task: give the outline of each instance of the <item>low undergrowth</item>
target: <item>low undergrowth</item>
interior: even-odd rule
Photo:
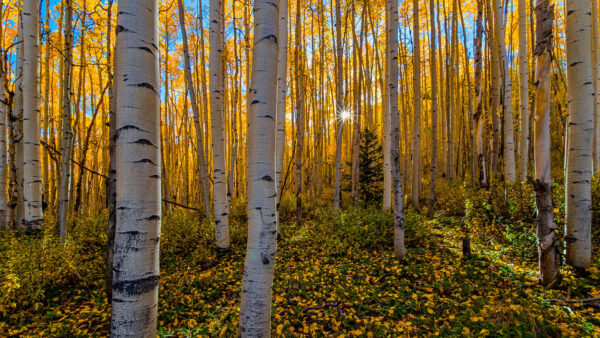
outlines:
[[[554,290],[546,290],[537,283],[535,242],[532,209],[530,190],[508,190],[491,198],[459,186],[455,197],[442,185],[437,215],[430,220],[415,211],[405,216],[408,256],[401,261],[393,256],[393,215],[374,207],[333,212],[324,200],[306,206],[304,222],[295,225],[294,200],[282,200],[280,214],[282,221],[273,291],[272,328],[275,336],[313,336],[317,335],[364,336],[431,335],[549,336],[600,335],[600,304],[592,302],[564,303],[564,299],[580,299],[600,296],[600,273],[598,259],[586,278],[577,278],[567,269],[561,282]],[[95,336],[107,334],[111,305],[105,300],[103,274],[106,216],[74,220],[67,245],[61,245],[50,231],[37,239],[14,233],[1,233],[0,241],[0,336],[34,335],[53,336]],[[164,215],[161,242],[161,273],[159,311],[159,336],[236,336],[237,330],[246,227],[243,202],[234,202],[231,219],[232,251],[220,260],[215,257],[212,242],[214,228],[202,218],[183,212],[171,212]],[[473,238],[474,256],[469,259],[460,257],[460,242],[466,232]]]

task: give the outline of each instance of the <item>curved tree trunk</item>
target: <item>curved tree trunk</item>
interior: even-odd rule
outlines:
[[[28,231],[40,231],[43,227],[42,196],[41,159],[40,154],[40,139],[39,64],[39,2],[34,0],[24,0],[22,14],[23,36],[23,143],[23,161],[24,193],[23,197],[24,203],[24,225]]]
[[[117,178],[116,205],[116,225],[113,272],[112,313],[110,329],[111,335],[117,337],[125,336],[152,337],[156,336],[159,272],[159,249],[161,217],[160,104],[159,98],[158,21],[158,1],[120,0],[119,5],[115,59],[117,101],[115,142]]]
[[[594,98],[593,78],[591,60],[591,9],[589,0],[566,0],[567,14],[566,23],[567,57],[568,137],[567,141],[568,152],[566,176],[566,260],[568,264],[578,268],[588,268],[591,263],[591,189]]]
[[[229,209],[227,195],[226,169],[223,118],[224,101],[223,80],[224,75],[223,66],[223,52],[225,47],[223,40],[223,5],[222,0],[210,0],[210,58],[209,62],[210,80],[209,82],[210,92],[211,123],[212,131],[214,198],[214,216],[216,239],[216,247],[218,251],[228,251],[230,246],[229,221]]]
[[[277,65],[272,61],[277,59],[278,51],[278,7],[268,0],[255,0],[254,43],[252,73],[251,103],[248,124],[249,132],[248,147],[248,170],[247,177],[248,199],[247,205],[248,221],[248,242],[243,276],[239,334],[242,337],[270,337],[271,303],[273,275],[277,245],[276,214],[275,167],[274,161],[276,124],[275,120],[277,95]]]
[[[548,0],[538,0],[536,10],[537,21],[536,36],[536,48],[534,52],[536,59],[536,98],[534,132],[535,164],[535,180],[534,185],[536,193],[537,217],[537,230],[540,273],[542,284],[548,285],[554,281],[558,274],[560,265],[559,246],[557,228],[553,220],[552,187],[550,145],[550,105],[551,101],[550,92],[550,80],[553,18],[553,6],[549,6]]]

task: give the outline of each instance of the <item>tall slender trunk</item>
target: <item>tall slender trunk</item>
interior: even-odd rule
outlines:
[[[22,83],[23,79],[23,43],[17,44],[17,64],[15,74],[15,90],[13,116],[13,135],[12,140],[14,144],[14,164],[13,168],[15,181],[14,198],[12,197],[14,208],[14,226],[18,229],[23,229],[25,224],[24,201],[24,194],[23,163],[24,165],[23,156],[23,89]],[[19,15],[18,41],[23,41],[22,12]]]
[[[577,268],[586,268],[590,266],[592,253],[591,228],[591,189],[593,128],[594,118],[594,98],[593,77],[591,59],[591,9],[589,0],[567,0],[566,34],[567,58],[568,134],[568,144],[566,178],[566,259],[567,263]]]
[[[63,243],[66,239],[67,221],[67,217],[69,206],[69,193],[68,188],[71,177],[71,162],[73,133],[71,123],[71,81],[73,40],[72,17],[72,4],[71,0],[65,0],[64,8],[65,12],[64,41],[64,63],[63,70],[64,72],[61,85],[63,98],[63,105],[62,110],[63,114],[62,131],[61,170],[59,189],[58,220],[57,218],[60,234],[60,239]]]
[[[414,114],[413,137],[413,143],[412,160],[413,164],[412,181],[412,204],[415,209],[419,209],[419,203],[421,179],[421,148],[420,144],[421,128],[421,80],[420,59],[421,55],[420,51],[419,10],[419,0],[413,0],[413,81],[413,102]]]
[[[592,1],[592,6],[591,10],[592,18],[592,33],[593,55],[593,62],[594,94],[594,119],[593,154],[593,174],[597,175],[600,170],[600,34],[599,29],[600,21],[598,15],[598,1]]]
[[[28,231],[40,231],[43,227],[42,196],[42,187],[40,147],[40,106],[39,97],[40,93],[39,82],[39,2],[34,0],[24,0],[22,15],[23,39],[23,128],[23,159],[24,167],[23,171],[24,183],[24,225]]]
[[[210,103],[211,117],[213,158],[214,204],[214,216],[216,239],[216,246],[218,251],[225,251],[229,249],[230,245],[229,222],[229,209],[227,195],[226,168],[223,117],[224,102],[223,97],[223,79],[224,75],[223,68],[223,56],[224,48],[223,33],[224,27],[223,8],[223,4],[222,0],[210,0],[210,59],[209,63],[210,77],[209,85],[210,87]]]
[[[398,2],[394,0],[387,0],[387,8],[386,12],[388,25],[387,28],[388,40],[389,42],[387,52],[390,61],[389,70],[388,85],[390,116],[390,157],[392,165],[394,216],[394,249],[396,257],[401,258],[406,257],[406,252],[404,240],[404,230],[405,232],[404,219],[403,200],[400,164],[399,139],[399,122],[398,99],[398,29],[399,25],[398,18]]]
[[[279,188],[282,183],[282,172],[285,149],[286,133],[286,119],[287,85],[287,62],[288,40],[288,0],[279,0],[279,22],[278,31],[279,35],[278,48],[278,77],[276,126],[277,124],[276,137],[275,169],[276,175],[275,180],[276,190],[279,193]],[[282,197],[278,194],[277,199],[277,208],[278,207]]]
[[[182,0],[178,0],[179,21],[182,37],[184,52],[184,58],[185,76],[188,96],[190,97],[190,102],[194,116],[194,122],[196,130],[196,144],[198,163],[201,175],[200,179],[202,190],[204,193],[204,207],[207,218],[210,218],[210,207],[209,188],[207,183],[208,179],[208,174],[206,171],[204,149],[202,138],[203,132],[200,123],[200,115],[198,107],[196,94],[191,74],[191,67],[187,35],[185,24],[185,11]]]
[[[551,160],[550,151],[551,147],[550,130],[550,110],[551,106],[550,87],[551,53],[552,47],[553,7],[549,5],[548,0],[538,0],[536,8],[537,25],[536,32],[536,47],[534,53],[536,57],[536,98],[534,132],[535,162],[535,174],[536,180],[534,184],[536,195],[536,201],[538,213],[537,218],[537,231],[539,258],[539,265],[541,280],[544,285],[548,285],[553,282],[559,273],[560,259],[559,253],[558,228],[554,222],[552,195]]]
[[[161,216],[160,120],[158,38],[158,0],[148,1],[120,0],[119,5],[115,59],[117,102],[115,140],[117,179],[116,204],[116,225],[113,272],[112,313],[110,329],[111,337],[127,336],[152,337],[156,335],[159,280],[159,251]]]
[[[476,130],[476,149],[479,174],[479,181],[480,187],[485,188],[489,187],[487,172],[486,160],[484,148],[483,127],[484,123],[483,114],[484,97],[482,89],[482,60],[483,14],[483,0],[477,0],[476,36],[475,37],[475,78],[474,78],[476,102],[476,109],[473,117]]]
[[[432,123],[432,148],[431,171],[430,187],[428,209],[428,217],[432,217],[434,210],[436,184],[437,170],[438,143],[437,126],[437,108],[438,100],[437,98],[438,92],[436,54],[436,28],[435,24],[436,2],[435,0],[430,0],[430,22],[431,26],[430,37],[430,56],[431,78],[431,85],[432,89],[431,98],[431,109],[432,113],[431,117]]]
[[[6,131],[7,117],[9,113],[9,104],[5,89],[5,83],[6,79],[5,72],[5,65],[3,61],[0,61],[0,230],[8,229],[9,227],[7,191],[7,173],[8,165],[7,158],[8,152],[6,136]],[[2,11],[3,5],[1,0],[0,1],[0,11]],[[2,32],[0,28],[0,36]]]
[[[490,110],[492,129],[490,172],[493,178],[496,179],[498,175],[499,147],[499,120],[498,122],[499,113],[500,95],[501,85],[500,66],[497,40],[498,36],[495,32],[495,26],[493,12],[491,6],[491,1],[486,1],[486,15],[488,24],[489,40],[491,59],[491,82],[490,89],[491,103]]]
[[[117,89],[114,80],[114,74],[117,70],[113,67],[114,61],[112,53],[112,16],[113,0],[109,0],[107,8],[107,24],[106,29],[107,39],[107,43],[106,47],[109,83],[109,142],[108,146],[109,154],[109,158],[108,179],[106,180],[107,190],[108,221],[107,236],[107,246],[105,276],[106,276],[106,294],[109,302],[112,298],[113,267],[114,259],[114,244],[116,228],[116,157],[115,144],[116,114],[116,99]]]
[[[277,245],[276,210],[275,171],[274,155],[275,147],[277,87],[277,65],[273,63],[278,54],[278,7],[268,0],[255,0],[254,38],[251,101],[248,127],[252,131],[248,140],[248,172],[247,176],[248,200],[247,206],[248,218],[248,242],[243,275],[239,336],[244,337],[270,337],[271,303],[273,276]]]
[[[345,111],[344,102],[344,92],[343,73],[344,69],[343,60],[343,43],[341,33],[341,0],[336,0],[336,8],[335,12],[336,22],[336,46],[337,50],[336,61],[336,73],[337,77],[336,86],[336,142],[335,165],[334,191],[333,202],[333,209],[337,211],[340,207],[341,191],[341,165],[343,134],[343,124],[344,122],[341,115]]]
[[[504,7],[502,0],[494,0],[495,29],[498,47],[499,63],[500,65],[499,70],[501,74],[502,81],[503,95],[502,101],[503,105],[503,156],[504,180],[510,183],[514,183],[516,179],[515,170],[514,140],[513,123],[512,94],[512,84],[509,67],[508,60],[506,53],[505,32]]]
[[[300,224],[302,217],[302,192],[303,188],[302,167],[302,156],[304,145],[304,70],[302,56],[302,31],[301,8],[301,2],[297,1],[296,14],[295,40],[296,45],[295,60],[296,81],[297,85],[296,92],[297,99],[296,106],[296,157],[295,162],[296,184],[296,222]]]
[[[525,0],[518,0],[518,8],[519,54],[519,94],[520,116],[520,132],[519,155],[519,181],[523,183],[526,179],[528,166],[529,143],[530,139],[529,114],[528,65],[527,25],[526,6]]]

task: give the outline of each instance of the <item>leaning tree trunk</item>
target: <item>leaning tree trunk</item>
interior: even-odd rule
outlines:
[[[568,130],[568,152],[566,176],[566,259],[567,263],[577,268],[588,268],[591,263],[591,185],[592,163],[592,148],[594,116],[594,99],[593,76],[591,64],[591,9],[589,0],[567,0],[566,36],[567,62]]]
[[[504,179],[510,183],[514,183],[516,179],[515,168],[514,142],[513,119],[512,96],[512,83],[510,74],[509,63],[506,53],[504,13],[504,6],[502,0],[494,0],[495,29],[498,46],[499,65],[500,64],[499,70],[502,75],[503,93],[503,157]]]
[[[277,84],[277,65],[272,61],[277,59],[278,51],[278,7],[267,0],[256,0],[254,14],[254,34],[252,76],[252,87],[249,91],[251,98],[250,113],[248,117],[249,138],[248,143],[248,162],[247,183],[248,242],[243,276],[239,334],[242,337],[270,337],[271,302],[274,266],[277,246],[276,213],[275,168],[274,157],[275,147]]]
[[[61,169],[59,188],[58,217],[58,223],[61,243],[66,240],[67,221],[67,217],[69,206],[69,186],[71,174],[71,162],[73,133],[71,123],[71,102],[70,97],[71,85],[73,29],[72,28],[72,4],[71,0],[66,0],[64,4],[65,12],[65,26],[64,30],[65,40],[63,55],[64,54],[63,76],[61,85],[63,98],[62,101],[63,105],[62,109],[63,113],[62,130]]]
[[[223,40],[223,5],[222,0],[210,0],[210,58],[209,62],[210,78],[209,84],[210,90],[210,103],[212,123],[213,172],[214,210],[214,216],[217,252],[227,251],[230,247],[229,220],[229,210],[227,192],[224,133],[223,120],[224,97],[223,82],[224,73],[223,70],[223,52],[225,47]]]
[[[534,185],[536,194],[537,216],[537,231],[540,275],[542,284],[548,285],[554,281],[558,274],[560,263],[558,234],[557,233],[558,228],[553,220],[552,184],[551,167],[550,109],[551,99],[550,87],[553,15],[553,6],[548,5],[548,0],[538,0],[536,10],[537,21],[536,36],[537,44],[534,53],[536,57],[536,97],[534,131],[535,166],[535,180]]]
[[[519,88],[520,132],[519,155],[519,181],[523,183],[526,179],[528,166],[528,155],[530,135],[529,128],[529,103],[528,80],[528,69],[527,26],[526,5],[525,0],[518,0],[518,11],[519,51]]]
[[[343,119],[341,118],[341,114],[344,110],[344,104],[343,71],[344,67],[343,62],[343,45],[341,31],[341,5],[340,0],[336,0],[336,10],[335,14],[336,20],[336,46],[337,50],[336,61],[336,73],[337,77],[336,86],[336,105],[336,142],[335,165],[334,191],[333,202],[333,209],[337,211],[340,207],[341,191],[341,165],[343,134]]]
[[[387,8],[386,12],[388,25],[387,31],[389,42],[387,52],[390,61],[389,70],[388,85],[390,117],[390,158],[392,166],[393,197],[394,211],[394,250],[397,257],[402,258],[406,256],[404,240],[404,216],[402,186],[400,166],[399,137],[398,85],[398,29],[399,25],[398,18],[398,2],[394,0],[387,0]]]
[[[159,272],[159,251],[161,216],[160,106],[159,96],[158,23],[158,1],[121,0],[119,4],[115,58],[115,82],[117,91],[115,144],[117,177],[116,206],[116,227],[114,251],[111,335],[117,337],[125,336],[152,337],[156,336]]]
[[[40,231],[43,227],[42,194],[42,184],[40,154],[40,106],[39,97],[40,93],[39,84],[39,2],[34,0],[24,0],[22,14],[23,36],[23,144],[23,161],[24,193],[23,197],[24,203],[24,225],[28,231]]]
[[[437,79],[436,52],[436,39],[435,12],[436,4],[435,0],[430,0],[430,6],[431,40],[430,55],[431,77],[431,84],[432,90],[431,97],[432,123],[431,127],[432,131],[432,148],[431,171],[430,187],[428,209],[427,216],[432,218],[434,210],[435,196],[437,170],[438,140],[437,129],[437,94],[438,96]]]
[[[184,53],[184,58],[185,76],[188,95],[190,98],[190,102],[194,116],[194,122],[196,130],[196,144],[199,170],[201,175],[200,180],[203,193],[204,205],[206,215],[209,219],[211,210],[210,205],[208,179],[208,175],[204,161],[205,161],[204,148],[202,141],[203,130],[200,125],[200,115],[198,107],[196,93],[191,74],[191,64],[190,60],[187,33],[185,25],[185,12],[182,0],[178,0],[179,21],[181,30]]]
[[[412,198],[412,204],[415,209],[419,209],[419,204],[421,177],[421,151],[420,146],[421,112],[421,84],[420,57],[419,8],[419,0],[413,0],[413,43],[414,47],[413,52],[413,88],[414,92],[413,97],[414,118],[413,133],[412,170],[412,190],[411,194]]]

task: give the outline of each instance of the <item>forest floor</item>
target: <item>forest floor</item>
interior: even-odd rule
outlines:
[[[474,255],[468,259],[461,258],[461,235],[456,218],[442,216],[429,220],[415,214],[407,215],[407,239],[408,255],[405,260],[397,260],[393,255],[389,214],[371,211],[330,216],[318,215],[301,225],[283,225],[279,244],[273,293],[272,326],[274,336],[382,336],[415,335],[470,336],[600,336],[600,302],[563,302],[559,300],[600,297],[600,274],[598,259],[587,278],[577,278],[569,272],[564,273],[562,282],[553,290],[546,290],[538,284],[534,260],[515,265],[518,260],[509,261],[498,244],[474,241],[473,246]],[[200,259],[193,255],[162,263],[158,325],[160,336],[235,336],[237,332],[244,249],[241,243],[217,263],[213,257]],[[19,310],[0,317],[0,336],[92,336],[107,335],[110,307],[104,296],[104,281],[99,276],[84,287],[63,288],[49,292],[39,306]]]

